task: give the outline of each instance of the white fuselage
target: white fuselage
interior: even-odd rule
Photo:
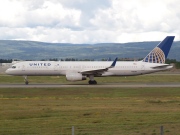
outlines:
[[[11,75],[28,76],[51,76],[56,75],[60,76],[61,75],[65,75],[69,73],[80,73],[83,71],[102,69],[109,67],[112,63],[112,61],[95,61],[91,62],[87,61],[73,61],[75,62],[60,61],[54,62],[56,61],[24,61],[26,62],[21,62],[13,65],[11,69],[10,67],[6,72],[6,73]],[[169,69],[173,67],[172,66],[167,64],[151,63],[144,62],[140,61],[136,61],[126,62],[117,61],[115,67],[109,69],[101,74],[95,75],[96,76],[129,76],[145,74],[156,72]]]

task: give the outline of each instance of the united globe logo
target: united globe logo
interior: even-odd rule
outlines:
[[[155,63],[165,63],[165,56],[163,51],[158,47],[154,48],[143,60],[144,62]]]

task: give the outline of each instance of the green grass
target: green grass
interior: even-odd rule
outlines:
[[[164,126],[165,135],[180,135],[180,88],[2,88],[0,91],[0,134],[16,135],[25,134],[30,135],[28,134],[63,135],[71,135],[71,126],[75,126],[75,134],[78,135],[147,135],[160,135],[160,125]]]
[[[168,83],[166,82],[175,83],[179,83],[180,81],[180,75],[157,75],[150,74],[152,75],[133,76],[123,77],[96,77],[95,79],[97,80],[98,84],[107,83]],[[84,81],[74,82],[68,82],[64,76],[29,76],[28,78],[30,83],[50,83],[61,84],[59,83],[67,84],[71,83],[80,84],[87,84],[88,82],[88,80]],[[0,76],[0,84],[18,83],[24,83],[24,78],[21,76]]]

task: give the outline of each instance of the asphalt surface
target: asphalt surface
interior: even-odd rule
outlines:
[[[121,83],[123,84],[115,83],[108,83],[106,84],[99,84],[95,85],[83,84],[31,84],[27,85],[23,84],[0,84],[0,88],[70,88],[74,87],[91,88],[119,88],[117,87],[121,88],[125,87],[134,88],[153,87],[180,87],[180,83],[172,83],[166,84],[168,83],[162,84],[163,83],[159,84],[151,83],[145,84],[141,84],[135,83],[137,84],[133,84],[125,83],[127,84]]]

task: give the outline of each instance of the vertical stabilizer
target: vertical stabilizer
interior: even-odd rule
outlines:
[[[168,36],[154,48],[143,60],[143,62],[156,63],[165,63],[165,60],[167,57],[172,44],[175,37],[176,36]]]

